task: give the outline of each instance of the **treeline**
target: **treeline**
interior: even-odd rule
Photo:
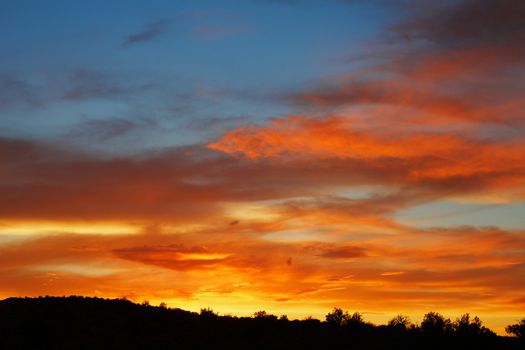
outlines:
[[[147,303],[136,304],[124,299],[104,299],[72,296],[65,297],[13,298],[0,301],[0,349],[199,349],[203,348],[222,349],[414,349],[523,349],[525,344],[525,319],[506,328],[512,337],[500,337],[483,325],[480,319],[466,314],[453,321],[435,312],[425,314],[420,325],[413,324],[407,316],[398,315],[385,325],[375,325],[365,321],[361,313],[350,314],[336,307],[328,314],[323,321],[311,318],[300,320],[290,320],[285,316],[275,316],[261,310],[250,317],[221,316],[210,309],[203,309],[198,313],[168,308],[164,305],[152,306]]]

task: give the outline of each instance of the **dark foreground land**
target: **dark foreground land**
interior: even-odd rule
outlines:
[[[96,298],[74,297],[42,297],[38,298],[12,298],[0,301],[0,349],[91,349],[306,349],[507,349],[525,349],[525,344],[522,339],[496,336],[491,332],[459,327],[447,329],[440,326],[436,328],[408,327],[402,325],[376,326],[337,313],[335,309],[333,314],[323,322],[312,319],[291,321],[261,312],[256,313],[254,317],[244,317],[218,316],[210,310],[202,310],[200,314],[177,309],[136,304],[124,299],[111,300]]]

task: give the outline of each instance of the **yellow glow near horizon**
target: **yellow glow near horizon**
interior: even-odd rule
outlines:
[[[61,222],[39,221],[23,221],[19,222],[15,221],[8,222],[2,221],[0,224],[0,235],[41,235],[65,233],[87,235],[85,234],[100,235],[125,235],[140,233],[140,227],[130,224],[118,222]]]
[[[258,221],[268,221],[275,220],[279,218],[279,213],[275,212],[270,206],[263,204],[229,203],[224,205],[227,215],[231,217],[239,220]]]

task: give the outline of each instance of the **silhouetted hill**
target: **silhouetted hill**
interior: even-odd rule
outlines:
[[[122,298],[114,300],[71,296],[66,297],[12,298],[0,301],[0,349],[155,349],[196,349],[205,348],[224,349],[302,349],[306,348],[329,349],[522,349],[519,339],[495,336],[490,330],[470,332],[467,328],[461,331],[461,324],[449,332],[436,332],[437,327],[429,331],[419,327],[406,327],[393,321],[389,326],[375,326],[364,322],[359,314],[350,315],[341,313],[337,308],[327,319],[327,323],[312,319],[291,321],[261,312],[256,313],[253,317],[218,316],[210,310],[203,309],[200,314],[183,310],[135,304]],[[429,313],[429,327],[435,324],[434,313]]]

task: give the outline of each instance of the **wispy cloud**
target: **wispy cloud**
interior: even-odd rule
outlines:
[[[169,24],[169,20],[159,20],[149,24],[144,28],[140,31],[130,34],[123,39],[123,45],[128,46],[144,43],[152,40],[156,38],[162,34],[167,28]]]
[[[298,5],[302,2],[304,2],[304,0],[262,0],[269,3],[272,3],[288,5]]]
[[[65,139],[78,141],[80,138],[88,142],[105,142],[128,134],[133,131],[138,131],[150,128],[154,128],[158,123],[152,119],[136,119],[114,118],[112,119],[103,119],[91,120],[81,123],[76,127],[63,136]]]
[[[67,85],[68,85],[63,93],[62,98],[65,100],[75,101],[93,98],[112,98],[129,93],[132,89],[114,81],[110,75],[98,71],[84,70],[78,70],[73,72],[68,76]]]
[[[210,39],[218,39],[237,35],[243,31],[243,29],[235,27],[217,26],[204,25],[202,26],[198,26],[193,28],[193,33],[198,36],[203,38]]]
[[[23,79],[4,75],[0,75],[0,110],[7,109],[16,106],[26,106],[32,108],[38,107],[42,105],[41,97],[36,92],[34,87]]]

